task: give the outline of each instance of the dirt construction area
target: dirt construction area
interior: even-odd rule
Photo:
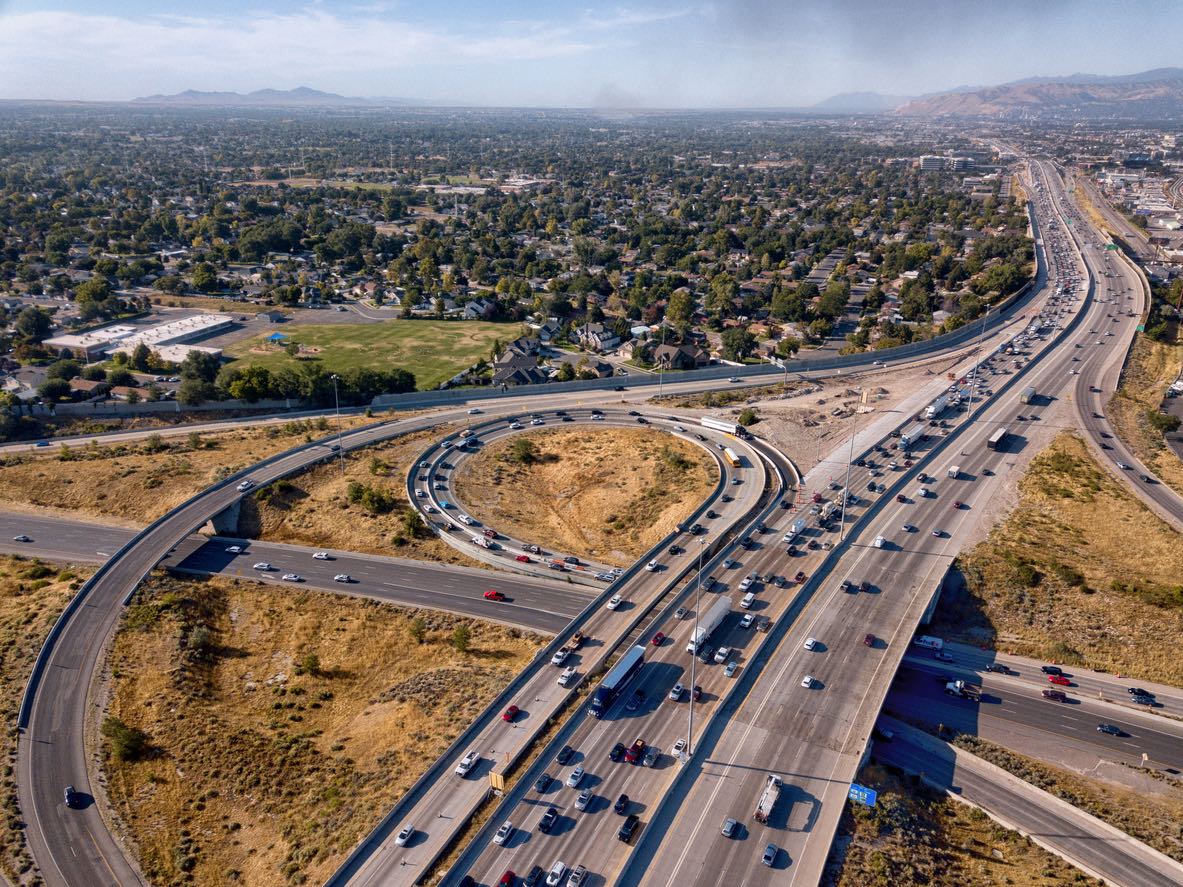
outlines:
[[[516,629],[429,611],[415,611],[347,597],[217,579],[195,582],[154,576],[125,615],[107,666],[111,695],[102,730],[107,790],[121,828],[129,836],[150,884],[270,886],[324,882],[352,847],[503,686],[530,661],[544,639]]]
[[[670,532],[702,502],[718,480],[717,465],[699,446],[653,429],[603,427],[540,432],[498,441],[459,465],[455,482],[459,498],[484,523],[512,536],[600,562],[624,566],[630,564]]]

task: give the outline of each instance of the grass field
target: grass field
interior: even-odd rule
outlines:
[[[66,567],[21,557],[0,556],[0,651],[0,715],[6,724],[15,724],[19,703],[36,656],[49,630],[70,598],[92,571],[92,567]],[[3,754],[6,770],[3,786],[4,817],[0,824],[0,873],[9,884],[28,883],[31,860],[24,846],[12,769],[15,764],[17,735],[14,728],[3,733]]]
[[[153,577],[121,623],[110,659],[114,687],[108,714],[147,735],[147,752],[135,760],[118,760],[104,742],[110,799],[121,822],[133,837],[146,878],[153,884],[248,885],[255,887],[323,883],[356,842],[487,703],[533,656],[543,639],[515,629],[429,611],[411,611],[366,600],[224,580],[192,581]],[[472,632],[468,652],[457,652],[450,639],[461,624]],[[422,619],[422,644],[412,636],[416,619]]]
[[[307,349],[320,349],[313,355],[299,358],[318,360],[328,372],[338,372],[355,367],[386,370],[405,369],[414,373],[419,390],[432,389],[470,366],[479,358],[487,358],[495,340],[510,341],[522,332],[520,324],[473,321],[390,320],[371,324],[285,324],[282,331],[293,342]],[[226,350],[226,355],[239,361],[234,365],[258,365],[273,369],[296,360],[281,349],[271,350],[264,343],[265,335],[235,343]]]
[[[617,565],[630,563],[659,541],[701,503],[718,478],[716,465],[699,447],[660,431],[636,428],[585,428],[544,431],[493,443],[461,464],[455,480],[459,499],[488,525],[519,539],[532,540],[562,552]]]
[[[1106,411],[1115,431],[1140,460],[1160,479],[1183,495],[1183,463],[1166,444],[1162,433],[1152,426],[1148,418],[1149,412],[1157,412],[1167,389],[1183,369],[1183,344],[1156,342],[1139,333],[1136,338],[1119,386]],[[1178,327],[1172,323],[1171,331],[1177,339]]]
[[[1083,441],[1072,433],[1063,433],[1033,459],[1020,485],[1020,501],[1012,513],[984,541],[957,559],[968,589],[942,594],[932,633],[1043,659],[1068,663],[1176,685],[1183,683],[1183,661],[1177,653],[1177,638],[1183,635],[1183,554],[1179,534],[1153,514],[1095,462]]]
[[[827,887],[915,887],[937,885],[1040,887],[1100,884],[1014,831],[1003,828],[980,811],[957,802],[933,790],[900,777],[875,763],[861,769],[857,782],[879,791],[875,809],[848,804],[843,814],[831,859],[834,864],[820,882]]]

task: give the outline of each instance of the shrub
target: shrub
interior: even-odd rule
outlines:
[[[467,625],[462,624],[457,627],[453,633],[452,642],[455,649],[460,653],[464,653],[468,650],[471,637],[471,631]]]
[[[1042,577],[1040,573],[1036,570],[1034,566],[1028,563],[1021,563],[1016,570],[1016,576],[1019,582],[1027,587],[1034,587],[1040,584]]]
[[[738,423],[746,427],[753,425],[760,420],[754,409],[749,407],[744,409],[739,415],[738,419]]]
[[[295,664],[295,674],[301,675],[318,676],[321,672],[321,665],[318,655],[314,652],[308,652]]]
[[[140,759],[147,753],[149,746],[147,734],[137,728],[131,727],[115,716],[108,716],[102,724],[102,734],[110,741],[111,753],[120,761],[134,761]]]
[[[410,624],[409,631],[412,637],[418,644],[422,644],[425,640],[427,625],[426,620],[422,617],[415,617]]]

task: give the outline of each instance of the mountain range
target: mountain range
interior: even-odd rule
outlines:
[[[290,90],[260,89],[247,93],[189,90],[169,95],[158,94],[134,99],[132,104],[149,104],[198,107],[351,107],[410,106],[430,105],[434,103],[415,99],[384,97],[369,98],[349,97],[301,86]]]

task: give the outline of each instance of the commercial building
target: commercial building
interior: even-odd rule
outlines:
[[[142,327],[126,324],[112,325],[80,334],[69,334],[46,339],[43,345],[56,350],[68,349],[78,358],[88,361],[101,360],[117,352],[131,353],[142,343],[162,359],[174,363],[182,362],[189,352],[195,350],[220,356],[222,349],[185,344],[193,340],[214,334],[230,327],[233,322],[232,316],[217,314],[203,314],[152,327]]]

